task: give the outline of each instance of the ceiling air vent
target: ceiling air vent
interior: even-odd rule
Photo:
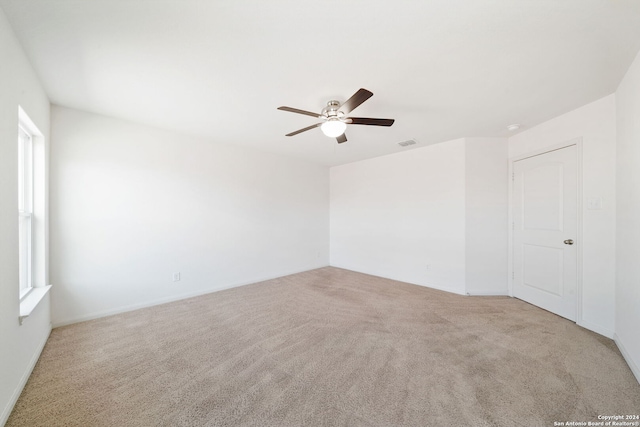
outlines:
[[[404,142],[400,142],[397,144],[403,147],[404,147],[416,144],[417,143],[416,140],[412,139],[411,140],[403,141]]]

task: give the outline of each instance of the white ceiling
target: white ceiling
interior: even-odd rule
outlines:
[[[188,133],[209,136],[218,142],[243,145],[306,159],[326,165],[336,165],[466,136],[507,136],[506,125],[522,122],[525,129],[613,92],[640,48],[640,0],[398,0],[392,1],[348,0],[299,1],[291,0],[0,0],[2,7],[42,81],[52,103]],[[355,116],[397,119],[392,128],[352,125],[347,129],[348,143],[339,145],[315,129],[290,138],[283,135],[316,122],[312,117],[275,110],[282,105],[319,112],[330,99],[344,101],[361,87],[371,90],[375,95],[351,114]],[[419,144],[403,149],[397,143],[414,138]]]

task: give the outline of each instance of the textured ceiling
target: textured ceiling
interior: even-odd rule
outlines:
[[[340,164],[466,136],[507,136],[506,125],[520,122],[526,128],[612,93],[640,48],[640,0],[398,0],[391,2],[364,0],[337,1],[249,0],[220,1],[172,0],[0,0],[0,4],[44,85],[52,103],[211,138],[219,143],[238,144],[306,159],[326,165]],[[315,123],[315,118],[275,110],[282,105],[319,112],[330,99],[344,101],[362,86],[375,95],[352,113],[356,116],[396,118],[393,128],[349,125],[347,143],[339,145],[316,129],[289,138],[284,134]],[[414,138],[419,143],[404,149],[396,143]]]

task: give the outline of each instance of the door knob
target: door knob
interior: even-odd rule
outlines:
[[[575,244],[573,243],[575,242],[571,239],[566,239],[568,240],[564,240],[564,244],[571,245]]]

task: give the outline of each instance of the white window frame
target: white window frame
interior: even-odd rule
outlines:
[[[19,295],[21,301],[33,290],[33,232],[34,184],[33,135],[21,122],[18,127],[18,199],[19,243]]]
[[[19,243],[16,248],[19,253],[18,269],[21,277],[16,284],[16,289],[19,294],[19,325],[23,324],[24,320],[30,316],[42,300],[46,297],[52,286],[47,284],[48,280],[48,218],[47,195],[48,190],[46,181],[47,171],[48,146],[43,134],[22,108],[18,106],[17,140],[18,182],[18,211]]]

